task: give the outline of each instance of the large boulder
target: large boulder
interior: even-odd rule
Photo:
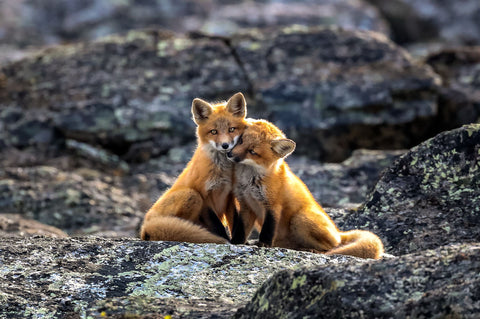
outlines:
[[[177,37],[167,33],[153,32],[133,32],[124,37],[111,37],[92,43],[57,47],[30,58],[3,67],[0,72],[0,126],[4,127],[0,136],[0,150],[9,147],[22,148],[48,146],[59,144],[58,149],[62,147],[66,138],[100,146],[117,155],[122,155],[131,160],[143,160],[164,153],[171,147],[194,139],[194,124],[191,118],[190,107],[192,99],[199,96],[208,99],[224,98],[237,91],[247,91],[247,85],[242,71],[226,43],[222,39]]]
[[[349,215],[345,221],[345,228],[367,228],[378,234],[382,238],[387,252],[397,255],[421,251],[452,243],[479,242],[480,238],[480,161],[480,124],[471,124],[455,130],[444,132],[412,149],[398,159],[388,168],[367,198],[365,204],[354,214]]]
[[[270,249],[242,246],[205,244],[201,245],[167,242],[149,242],[126,239],[104,239],[93,237],[58,239],[35,237],[23,239],[2,238],[0,242],[0,266],[2,277],[0,284],[0,317],[30,318],[47,314],[56,318],[113,317],[144,316],[150,318],[163,318],[166,314],[176,318],[231,318],[235,310],[250,300],[257,288],[273,273],[280,270],[326,265],[336,265],[357,259],[350,257],[335,257],[281,249]]]
[[[253,117],[267,117],[284,129],[289,137],[299,141],[297,152],[328,161],[343,161],[355,148],[408,148],[432,135],[435,127],[427,122],[436,116],[439,78],[428,66],[415,64],[407,53],[377,33],[313,27],[291,27],[271,30],[253,30],[227,38],[212,37],[199,35],[179,36],[155,30],[132,32],[123,37],[112,36],[95,42],[55,47],[23,60],[2,66],[0,74],[0,153],[10,153],[11,149],[34,150],[38,157],[58,155],[59,151],[78,146],[75,141],[102,149],[129,162],[142,161],[164,154],[171,148],[194,140],[194,126],[190,112],[191,100],[196,97],[212,100],[225,99],[238,90],[247,93],[249,114]]]
[[[259,289],[252,300],[243,308],[238,311],[234,318],[422,318],[477,318],[480,314],[480,244],[441,247],[437,249],[376,262],[343,264],[281,272],[274,275]]]
[[[351,31],[328,28],[309,28],[297,26],[267,31],[251,31],[233,36],[231,42],[253,88],[256,104],[250,112],[260,117],[267,118],[280,126],[290,138],[297,140],[297,151],[326,161],[337,161],[345,159],[354,148],[410,148],[432,134],[428,120],[434,118],[437,112],[437,101],[440,79],[429,67],[415,62],[407,53],[380,34],[360,31]]]

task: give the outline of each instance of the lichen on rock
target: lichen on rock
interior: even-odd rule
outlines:
[[[98,316],[102,311],[109,315],[121,314],[140,315],[174,313],[178,318],[192,313],[211,313],[212,309],[201,310],[201,302],[214,305],[216,312],[231,316],[236,308],[248,301],[259,286],[276,271],[284,269],[296,269],[303,266],[315,266],[348,262],[356,258],[343,256],[335,257],[283,249],[271,249],[243,246],[162,242],[148,242],[131,239],[109,239],[93,237],[58,239],[34,237],[21,239],[4,238],[0,244],[0,272],[4,278],[0,284],[0,299],[5,301],[0,308],[0,315],[11,316],[29,312],[37,316],[45,310],[51,317],[60,318]],[[153,303],[145,307],[145,301]]]
[[[480,222],[480,124],[472,124],[450,131],[444,132],[422,143],[395,161],[382,177],[368,197],[362,208],[355,214],[349,215],[345,223],[351,227],[368,225],[369,229],[379,234],[384,241],[387,252],[397,255],[430,249],[451,243],[478,242],[480,238],[480,230],[477,226]]]

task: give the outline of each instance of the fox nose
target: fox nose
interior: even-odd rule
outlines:
[[[222,146],[223,149],[228,149],[229,145],[228,143],[223,143]]]
[[[231,158],[232,157],[233,157],[232,151],[230,151],[227,153],[227,157]]]

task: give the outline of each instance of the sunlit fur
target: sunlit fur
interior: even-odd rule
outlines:
[[[209,209],[232,230],[235,211],[235,206],[232,186],[233,164],[226,159],[225,152],[231,149],[245,129],[246,104],[245,99],[241,93],[237,93],[226,102],[211,104],[200,99],[193,99],[192,110],[193,119],[197,125],[197,132],[198,146],[192,158],[171,188],[166,191],[146,213],[140,235],[143,240],[153,240],[198,242],[226,243],[228,239],[215,235],[211,230],[216,228],[209,213]],[[225,149],[223,145],[229,145]]]
[[[357,230],[341,232],[324,210],[315,200],[313,196],[304,183],[291,171],[284,158],[294,151],[295,145],[293,141],[286,139],[284,134],[273,124],[263,120],[248,120],[248,126],[243,135],[243,143],[236,145],[228,155],[229,159],[236,163],[234,187],[234,192],[240,203],[240,217],[243,223],[245,232],[240,238],[247,238],[250,233],[255,222],[263,223],[267,209],[272,211],[277,222],[272,245],[279,247],[320,252],[331,254],[340,254],[351,255],[364,258],[380,258],[383,252],[383,245],[379,237],[369,231]],[[234,234],[233,241],[238,234]]]

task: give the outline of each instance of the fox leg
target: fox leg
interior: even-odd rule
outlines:
[[[234,221],[233,233],[231,243],[234,244],[244,244],[248,238],[257,219],[257,215],[251,210],[244,205],[240,204],[240,211]]]
[[[264,247],[271,247],[276,233],[277,225],[278,222],[276,216],[278,216],[279,215],[275,213],[273,209],[268,208],[265,213],[265,217],[259,237],[259,240],[258,245]]]
[[[207,207],[206,214],[202,214],[200,218],[200,222],[205,225],[207,229],[211,231],[212,233],[222,237],[228,240],[230,240],[225,229],[225,227],[220,220],[217,215],[212,209],[208,208]],[[207,216],[202,216],[205,215]]]
[[[198,192],[189,188],[185,188],[167,192],[157,201],[147,213],[141,231],[141,238],[145,240],[159,240],[184,241],[198,243],[206,242],[219,243],[224,243],[228,242],[228,237],[226,234],[225,229],[216,215],[212,210],[208,210],[207,217],[206,227],[199,225],[201,223],[204,201]],[[218,236],[206,228],[210,227],[218,232],[223,236]],[[222,234],[219,226],[224,230]]]
[[[154,216],[165,215],[174,216],[195,222],[198,222],[203,206],[204,202],[200,194],[196,191],[190,188],[186,188],[173,191],[169,191],[159,198],[146,214],[145,221]]]
[[[299,212],[291,219],[290,229],[297,246],[301,249],[311,249],[322,252],[328,251],[341,244],[341,236],[339,230],[330,218],[316,212]]]
[[[238,203],[233,194],[232,192],[228,197],[227,201],[225,217],[224,218],[227,224],[227,226],[231,234],[233,234],[234,224],[237,217],[238,219],[238,212],[237,205]]]

